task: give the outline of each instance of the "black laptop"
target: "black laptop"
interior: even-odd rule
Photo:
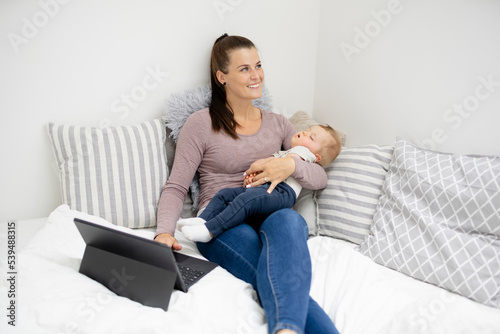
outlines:
[[[171,293],[175,289],[187,292],[190,287],[218,265],[214,263],[199,259],[176,252],[166,245],[128,233],[76,218],[74,221],[87,246],[80,267],[79,272],[99,282],[118,295],[134,300],[148,306],[157,307],[167,310]]]

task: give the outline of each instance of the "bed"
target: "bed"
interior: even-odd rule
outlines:
[[[500,334],[500,157],[459,156],[420,149],[399,138],[393,146],[368,145],[354,148],[344,147],[338,158],[327,167],[328,185],[324,190],[302,192],[294,208],[307,220],[310,234],[308,243],[312,261],[313,273],[310,294],[321,305],[343,334],[460,333]],[[48,129],[60,174],[63,203],[46,218],[2,223],[0,233],[4,255],[14,238],[16,246],[10,248],[16,266],[8,268],[8,257],[1,256],[2,273],[9,277],[0,281],[4,320],[0,322],[1,333],[203,333],[228,334],[267,333],[265,315],[251,286],[218,267],[190,288],[187,293],[174,291],[167,311],[143,305],[115,294],[99,283],[79,273],[85,244],[72,221],[75,217],[129,232],[148,239],[154,237],[156,204],[175,154],[175,138],[187,116],[207,103],[208,88],[202,87],[170,98],[167,119],[147,121],[137,125],[101,129],[50,123]],[[194,179],[182,216],[192,216],[197,203],[197,185]],[[202,258],[194,244],[177,231],[175,235],[183,247],[180,252]],[[298,131],[316,123],[301,111],[290,118]],[[421,276],[420,268],[429,274],[440,273],[443,267],[448,270],[444,277]],[[473,278],[473,291],[465,291],[461,282]],[[418,176],[417,182],[407,182],[407,171],[418,166],[410,177]],[[466,176],[451,182],[446,179],[456,171]],[[424,180],[431,191],[419,191]],[[455,255],[461,255],[457,263],[447,263]],[[455,223],[463,224],[467,228],[456,230]],[[437,184],[446,184],[446,189],[434,189]],[[415,253],[424,262],[415,264]],[[438,263],[439,270],[427,266]],[[295,279],[284,272],[284,279]],[[455,276],[463,270],[465,276]],[[425,231],[417,231],[421,224]],[[260,107],[268,108],[265,101]],[[438,233],[445,230],[445,237]]]
[[[100,218],[70,209],[67,205],[61,205],[46,219],[16,221],[19,242],[23,241],[17,256],[18,267],[16,328],[2,321],[2,333],[237,333],[267,333],[265,317],[251,286],[238,279],[219,267],[193,286],[187,294],[176,290],[172,295],[168,311],[145,306],[114,294],[100,284],[78,272],[85,245],[72,220],[77,217],[115,228],[124,229],[142,237],[151,239],[154,233],[153,229],[130,229],[116,226]],[[377,264],[357,251],[354,243],[323,236],[316,236],[309,239],[313,270],[311,294],[333,319],[342,334],[375,333],[474,333],[489,334],[500,333],[500,310],[476,302],[433,285],[425,283]],[[202,257],[193,244],[179,233],[175,235],[183,246],[182,253]],[[1,296],[7,296],[6,281],[2,279]],[[24,239],[33,234],[30,240]],[[6,229],[2,228],[4,238]]]

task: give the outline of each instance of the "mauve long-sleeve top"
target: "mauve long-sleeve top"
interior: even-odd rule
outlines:
[[[291,149],[291,137],[296,133],[293,126],[285,116],[262,110],[262,120],[260,129],[253,135],[239,135],[239,139],[235,140],[222,131],[216,132],[212,131],[211,120],[208,108],[197,111],[190,115],[182,128],[178,138],[173,166],[169,177],[162,190],[158,206],[156,235],[163,233],[174,235],[176,223],[180,216],[185,198],[194,175],[197,170],[200,176],[200,183],[199,208],[205,207],[213,196],[222,188],[243,186],[243,174],[254,161],[271,156],[277,151]],[[292,175],[304,188],[313,189],[321,189],[326,186],[327,178],[325,171],[320,165],[304,161],[295,157],[295,170]]]

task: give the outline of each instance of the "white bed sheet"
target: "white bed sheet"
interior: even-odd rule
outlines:
[[[317,237],[309,240],[309,244],[313,266],[313,280],[311,288],[311,296],[326,310],[342,333],[347,334],[375,333],[386,334],[446,334],[451,333],[500,334],[500,309],[489,307],[438,287],[415,279],[377,264],[367,257],[356,251],[354,244],[326,237]]]
[[[45,224],[18,256],[17,328],[13,328],[4,321],[0,324],[1,333],[210,333],[225,334],[268,333],[264,313],[251,286],[234,277],[222,268],[218,268],[192,287],[188,293],[174,291],[167,313],[160,309],[143,306],[126,298],[116,296],[100,284],[78,273],[85,245],[73,223],[73,217],[79,217],[106,225],[114,226],[104,220],[71,210],[64,204],[52,212]],[[474,333],[489,334],[500,333],[500,310],[485,306],[437,287],[416,280],[376,264],[356,251],[353,244],[327,237],[316,237],[309,240],[313,269],[313,278],[311,294],[333,319],[341,333],[348,334],[375,333],[393,334],[410,333]],[[184,247],[183,252],[190,255],[201,257],[193,243],[183,238],[179,232],[176,236]],[[153,238],[153,230],[132,230],[119,228],[147,238]],[[3,299],[7,294],[6,281],[1,280],[0,293]]]

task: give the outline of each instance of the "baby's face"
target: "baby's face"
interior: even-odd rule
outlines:
[[[291,143],[292,147],[299,146],[304,146],[310,150],[314,154],[318,153],[323,145],[329,137],[328,131],[319,126],[313,126],[305,131],[301,131],[295,134],[292,138]]]

